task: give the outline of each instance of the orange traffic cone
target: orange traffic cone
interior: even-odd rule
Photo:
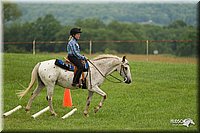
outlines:
[[[65,107],[72,107],[72,100],[71,96],[70,89],[66,88],[64,92],[63,105]]]

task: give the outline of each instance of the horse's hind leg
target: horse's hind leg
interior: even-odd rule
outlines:
[[[50,110],[51,114],[55,116],[57,116],[57,115],[54,110],[53,107],[52,102],[53,98],[53,94],[54,86],[56,85],[50,85],[48,86],[47,87],[47,98]]]
[[[104,92],[97,86],[96,86],[93,88],[96,93],[102,96],[102,98],[98,106],[94,108],[94,111],[95,113],[98,112],[101,107],[102,107],[103,103],[105,100],[107,96],[105,92]]]
[[[31,107],[33,101],[36,97],[41,91],[45,86],[39,79],[38,81],[38,85],[32,94],[29,100],[25,109],[27,111],[29,111]]]

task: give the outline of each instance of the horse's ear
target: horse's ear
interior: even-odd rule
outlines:
[[[126,56],[124,56],[123,55],[122,62],[125,62]]]

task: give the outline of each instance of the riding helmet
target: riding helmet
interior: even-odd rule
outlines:
[[[81,28],[72,28],[70,31],[70,35],[74,35],[78,33],[82,33],[81,30]]]

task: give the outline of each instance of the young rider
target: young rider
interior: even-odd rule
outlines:
[[[76,87],[80,87],[79,82],[80,77],[84,69],[84,67],[82,63],[82,60],[86,60],[86,58],[82,55],[80,53],[80,48],[78,42],[77,42],[80,38],[80,33],[82,33],[80,28],[72,28],[70,31],[70,35],[68,44],[67,46],[68,58],[77,68],[77,70],[73,78],[73,81],[72,86]]]

